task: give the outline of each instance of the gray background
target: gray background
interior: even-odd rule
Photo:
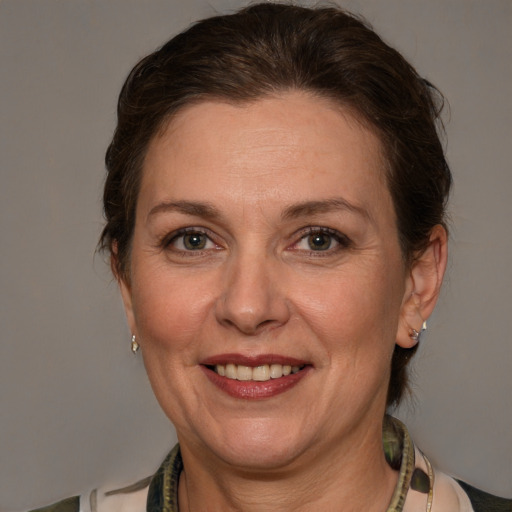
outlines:
[[[0,391],[0,510],[22,510],[106,483],[125,484],[152,473],[174,441],[173,430],[152,396],[140,358],[129,353],[129,336],[117,291],[102,257],[93,254],[102,223],[100,199],[104,171],[103,155],[113,129],[116,97],[129,68],[142,56],[196,19],[243,5],[237,0],[139,0],[4,0],[0,2],[0,224],[1,228]],[[450,267],[441,302],[415,363],[415,400],[401,410],[416,440],[438,466],[492,492],[512,496],[512,346],[510,338],[512,306],[512,174],[510,169],[512,134],[512,2],[508,0],[369,0],[338,2],[364,15],[387,40],[398,47],[449,99],[452,113],[447,117],[448,153],[456,184],[451,209],[453,223]]]

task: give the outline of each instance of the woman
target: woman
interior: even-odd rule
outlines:
[[[445,209],[452,179],[436,129],[441,101],[435,89],[417,75],[410,65],[362,22],[335,8],[311,9],[265,3],[249,7],[235,15],[212,18],[199,23],[141,61],[130,74],[120,95],[117,128],[106,158],[108,174],[103,201],[107,220],[101,244],[111,252],[112,269],[120,284],[135,352],[140,349],[155,395],[176,429],[179,442],[153,477],[131,488],[90,494],[90,510],[132,510],[147,502],[148,511],[308,510],[431,511],[512,510],[512,502],[488,495],[433,469],[427,457],[414,447],[404,425],[384,415],[387,407],[399,403],[407,388],[406,368],[437,301],[448,257]],[[72,499],[57,506],[88,510],[86,500]]]

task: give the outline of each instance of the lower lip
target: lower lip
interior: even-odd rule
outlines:
[[[211,382],[227,394],[235,398],[254,400],[259,400],[276,396],[292,388],[296,385],[308,374],[312,367],[306,366],[298,372],[290,375],[266,381],[240,381],[221,376],[206,366],[202,366],[203,371]]]

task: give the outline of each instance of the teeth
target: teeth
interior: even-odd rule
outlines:
[[[252,367],[241,365],[237,365],[230,363],[226,365],[215,365],[214,369],[216,373],[227,378],[242,381],[267,381],[271,379],[275,379],[299,372],[304,367],[300,366],[296,366],[276,364],[269,365],[267,364],[256,367]]]
[[[241,365],[237,365],[237,380],[243,381],[247,381],[252,379],[252,374],[253,372],[251,367]]]
[[[290,368],[290,372],[292,367],[288,366],[284,366],[279,364],[272,364],[270,367],[270,377],[273,378],[279,378],[283,376],[283,375],[287,375],[284,371],[285,368]]]
[[[259,366],[252,369],[252,379],[256,381],[267,381],[271,378],[269,365],[262,365],[264,366]]]
[[[233,379],[237,379],[237,369],[235,365],[233,364],[227,364],[225,368],[225,376],[228,378]],[[220,374],[218,371],[216,372]],[[217,365],[220,366],[222,365]]]

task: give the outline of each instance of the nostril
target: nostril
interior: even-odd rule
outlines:
[[[284,323],[277,319],[269,318],[259,322],[252,317],[243,318],[239,317],[235,319],[231,318],[223,318],[220,323],[228,327],[233,328],[249,336],[257,335],[264,331],[278,327]]]
[[[223,277],[223,285],[221,293],[216,303],[215,312],[218,322],[227,327],[235,328],[246,335],[253,335],[270,328],[279,326],[287,322],[289,315],[288,307],[285,296],[279,288],[279,279],[274,276],[271,280],[269,267],[264,258],[258,257],[251,252],[250,256],[240,257],[234,262],[232,267],[227,267],[226,273]]]
[[[269,320],[265,320],[257,325],[257,329],[260,329],[266,327],[266,326],[278,323],[278,321],[276,320],[267,319]]]

